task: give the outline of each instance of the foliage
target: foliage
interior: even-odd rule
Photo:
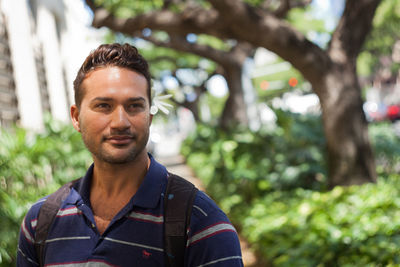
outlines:
[[[400,257],[398,250],[400,243],[400,197],[400,175],[393,176],[386,180],[381,179],[377,184],[365,184],[361,186],[337,187],[333,190],[328,192],[321,192],[299,188],[292,191],[276,191],[254,200],[251,204],[239,208],[240,212],[235,212],[233,217],[236,221],[240,221],[242,232],[261,254],[277,266],[398,266],[400,262]]]
[[[398,1],[384,0],[379,6],[373,21],[373,30],[369,39],[366,43],[366,49],[372,51],[379,52],[379,54],[391,54],[391,46],[394,42],[400,38],[400,33],[399,35],[398,29],[400,26],[400,4]]]
[[[214,185],[208,189],[217,199],[227,191],[238,193],[246,199],[262,195],[275,190],[287,190],[299,187],[318,189],[325,188],[326,174],[324,160],[324,149],[325,145],[319,117],[307,116],[289,113],[285,111],[276,110],[277,124],[273,129],[267,127],[254,133],[246,129],[232,129],[232,131],[223,131],[216,128],[200,124],[194,135],[185,140],[182,152],[188,159],[189,164],[194,166],[200,177],[204,178],[206,185]]]
[[[196,35],[196,40],[198,44],[202,45],[206,45],[218,50],[227,51],[229,51],[232,47],[232,40],[230,44],[229,41],[224,41],[220,39],[213,36],[202,34],[198,34],[200,35]]]
[[[377,163],[377,172],[379,175],[386,176],[390,175],[392,173],[400,174],[400,138],[395,132],[394,128],[392,124],[387,122],[376,124],[371,124],[369,127],[369,131],[372,143],[375,151],[375,155]]]
[[[47,118],[45,132],[34,134],[20,128],[15,128],[11,131],[2,129],[0,133],[0,248],[0,266],[15,266],[15,261],[19,230],[23,217],[32,204],[40,198],[52,192],[62,184],[85,173],[90,161],[90,154],[85,150],[79,134],[70,126],[66,126],[61,123]]]
[[[400,38],[400,34],[398,30],[400,27],[400,1],[384,0],[379,6],[376,12],[373,23],[373,28],[364,45],[363,51],[360,54],[358,61],[358,65],[359,73],[364,76],[373,75],[382,64],[381,59],[385,56],[391,57],[394,45]],[[399,61],[391,66],[392,73],[396,73],[400,68]]]
[[[98,5],[103,5],[107,9],[112,12],[116,14],[117,16],[125,18],[130,17],[148,12],[149,12],[155,9],[160,9],[163,5],[163,0],[138,0],[134,1],[126,0],[97,0],[94,2]]]
[[[321,19],[316,18],[312,13],[312,9],[309,5],[305,8],[295,8],[291,9],[289,13],[287,18],[288,22],[292,25],[299,31],[306,35],[310,32],[321,33],[327,33],[328,31],[323,20]]]
[[[209,126],[201,125],[194,134],[185,141],[182,152],[186,157],[189,164],[206,184],[207,191],[229,215],[234,224],[241,230],[241,234],[250,241],[262,258],[275,266],[400,266],[400,257],[398,251],[400,243],[400,178],[399,171],[395,174],[400,155],[398,147],[400,139],[394,132],[389,124],[370,125],[370,134],[376,153],[380,177],[377,184],[365,184],[360,186],[336,187],[330,191],[325,190],[324,140],[319,119],[314,117],[308,117],[277,111],[278,119],[276,127],[272,130],[264,130],[253,133],[236,129],[229,133],[222,133]]]
[[[300,91],[305,93],[311,91],[310,84],[304,80],[304,77],[295,69],[291,67],[290,69],[282,71],[264,75],[259,77],[253,78],[253,84],[257,91],[258,96],[260,101],[264,102],[269,101],[274,98],[282,96],[285,93],[295,91],[293,90]],[[298,83],[296,86],[290,86],[289,82],[292,77],[296,79]],[[269,65],[273,66],[275,64],[282,64],[283,61],[280,60]],[[268,84],[267,88],[262,88],[262,84],[266,82]]]

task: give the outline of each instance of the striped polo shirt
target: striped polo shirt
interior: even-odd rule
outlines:
[[[113,219],[102,235],[97,230],[89,199],[93,165],[88,170],[84,177],[76,183],[63,203],[48,234],[44,265],[46,266],[164,266],[163,231],[163,197],[167,183],[167,170],[150,155],[151,163],[148,171],[139,189],[129,202]],[[199,191],[194,201],[185,256],[185,266],[243,266],[239,241],[236,231],[229,221],[227,217],[205,193]],[[41,206],[47,198],[43,198],[33,205],[22,222],[19,241],[17,260],[17,266],[38,266],[37,256],[33,245],[38,213]]]

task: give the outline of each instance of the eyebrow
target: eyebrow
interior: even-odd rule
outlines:
[[[113,101],[113,98],[107,97],[98,97],[94,98],[91,102],[100,101],[104,101],[106,102]],[[144,102],[146,101],[144,97],[130,97],[132,98],[128,98],[127,102],[135,102],[137,101]]]
[[[93,99],[92,98],[91,102],[100,101],[112,101],[112,98],[106,97],[97,97]]]
[[[130,102],[134,102],[139,101],[144,102],[147,100],[143,97],[132,97],[134,98],[129,98],[128,101]]]

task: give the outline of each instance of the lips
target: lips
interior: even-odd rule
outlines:
[[[109,142],[109,143],[117,145],[122,145],[129,144],[134,139],[133,136],[123,135],[114,135],[116,136],[111,136],[105,139]]]

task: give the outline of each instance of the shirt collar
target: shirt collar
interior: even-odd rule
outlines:
[[[133,198],[133,205],[145,208],[154,208],[158,205],[163,189],[167,183],[167,177],[168,173],[165,167],[159,163],[149,154],[149,157],[151,161],[149,168],[145,177],[141,185],[136,193]]]
[[[163,189],[166,185],[167,181],[167,175],[168,173],[165,167],[156,161],[151,154],[148,154],[150,159],[150,165],[143,181],[138,190],[131,200],[130,202],[135,206],[146,208],[154,208],[158,205]],[[90,188],[93,172],[94,163],[88,169],[84,177],[77,182],[73,187],[80,196],[85,204],[90,206]],[[66,201],[71,204],[77,204],[79,201],[76,194],[70,194]]]

